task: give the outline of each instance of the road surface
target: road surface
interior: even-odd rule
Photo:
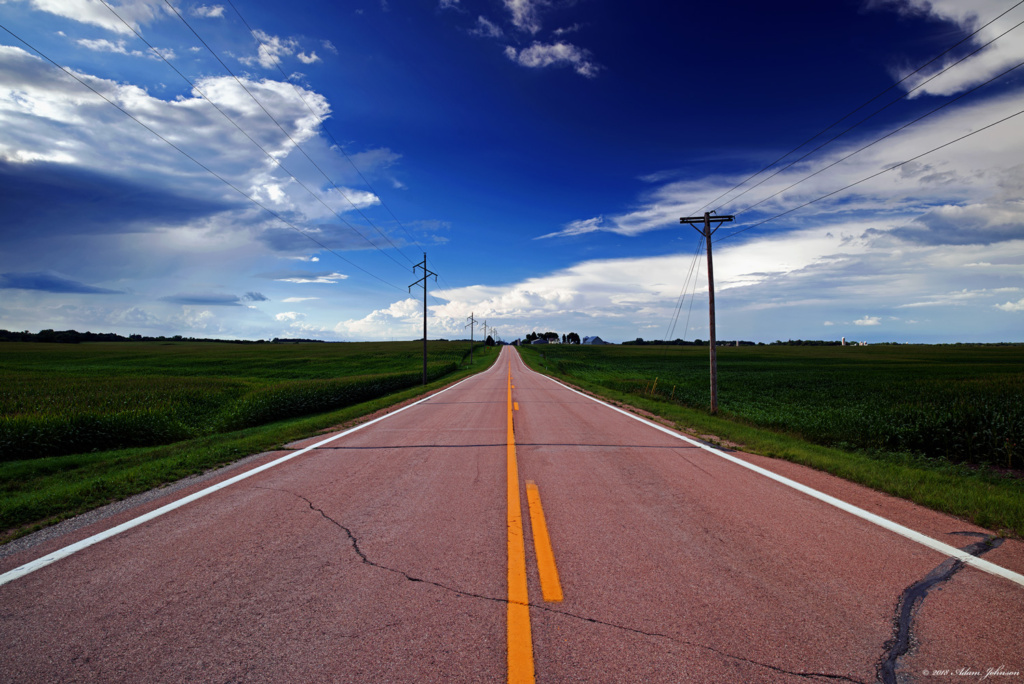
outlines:
[[[493,368],[356,431],[314,438],[248,464],[243,477],[211,492],[207,481],[0,559],[0,681],[292,682],[618,682],[979,681],[1024,682],[1024,584],[1024,544],[1016,540],[985,544],[992,532],[790,463],[701,448],[527,370],[513,349],[506,348]],[[833,503],[828,496],[991,562],[990,569],[973,567]],[[66,556],[59,551],[83,539],[88,545]]]

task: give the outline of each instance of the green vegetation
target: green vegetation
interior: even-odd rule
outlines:
[[[932,346],[882,345],[863,347],[787,346],[723,347],[719,349],[719,415],[708,415],[709,394],[707,348],[632,346],[595,347],[557,345],[523,349],[523,358],[532,366],[602,395],[668,418],[686,430],[735,442],[756,453],[800,462],[990,527],[1024,535],[1024,479],[1012,476],[1024,467],[1024,345]]]
[[[422,387],[422,342],[379,343],[234,345],[214,342],[152,343],[66,344],[0,343],[0,542],[100,505],[257,453],[367,414],[486,368],[496,357],[496,350],[478,345],[470,368],[467,343],[428,342],[428,387]]]

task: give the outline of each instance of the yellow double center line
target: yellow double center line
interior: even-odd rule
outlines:
[[[524,536],[513,424],[513,411],[511,373],[511,364],[509,365],[507,389],[507,510],[508,582],[507,626],[508,656],[508,683],[533,683],[535,679],[529,609]]]
[[[519,407],[512,399],[511,362],[509,364],[507,388],[507,513],[508,577],[507,631],[508,647],[508,682],[533,684],[535,680],[526,565],[524,533],[512,412]],[[563,596],[537,485],[527,481],[527,495],[542,593],[544,601],[561,601]]]

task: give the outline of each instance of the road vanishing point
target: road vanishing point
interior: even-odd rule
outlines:
[[[1024,543],[796,464],[715,448],[592,398],[526,368],[513,348],[504,348],[493,368],[352,429],[307,440],[143,502],[0,557],[0,680],[7,682],[904,682],[973,681],[1024,682]]]

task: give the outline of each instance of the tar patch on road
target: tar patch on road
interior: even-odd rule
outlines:
[[[897,684],[897,671],[900,659],[910,651],[914,641],[913,627],[914,620],[921,606],[931,590],[943,584],[953,577],[965,564],[958,559],[949,558],[931,571],[926,577],[910,586],[904,591],[898,603],[894,620],[894,636],[886,645],[887,656],[879,663],[878,679],[885,684]],[[977,557],[1003,544],[1003,539],[987,535],[983,540],[962,548],[966,552]]]

